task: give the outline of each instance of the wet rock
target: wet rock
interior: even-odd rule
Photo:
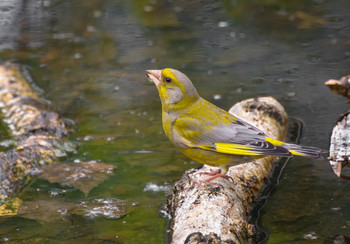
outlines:
[[[61,219],[70,214],[71,214],[72,209],[76,208],[76,204],[72,202],[66,202],[61,200],[53,199],[54,200],[49,200],[27,201],[23,202],[19,208],[17,215],[24,218],[36,220],[42,222],[48,222]]]
[[[126,203],[118,199],[111,198],[107,199],[94,199],[85,201],[77,202],[73,202],[65,201],[58,199],[43,200],[33,201],[27,201],[23,202],[19,208],[17,215],[21,217],[36,220],[42,222],[49,222],[61,219],[71,215],[78,215],[85,216],[90,218],[103,217],[117,219],[124,215],[126,212]]]

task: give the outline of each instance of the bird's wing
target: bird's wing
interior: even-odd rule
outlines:
[[[280,146],[279,141],[268,138],[267,135],[257,128],[238,118],[234,117],[229,123],[217,125],[214,125],[209,121],[204,122],[200,120],[186,116],[187,117],[177,119],[173,125],[173,131],[176,131],[177,138],[183,142],[186,142],[187,146],[194,148],[197,148],[214,151],[221,153],[239,155],[249,155],[253,156],[264,155],[291,156],[293,155],[284,147]]]

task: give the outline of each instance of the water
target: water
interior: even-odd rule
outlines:
[[[190,77],[201,95],[224,109],[244,98],[269,95],[278,99],[291,117],[297,118],[304,123],[301,143],[328,149],[331,129],[339,115],[350,107],[345,98],[332,94],[323,82],[331,78],[338,78],[349,73],[350,55],[349,49],[350,31],[349,2],[344,0],[286,1],[170,1],[84,1],[48,0],[18,1],[3,0],[0,4],[0,49],[1,59],[23,64],[41,92],[42,97],[50,101],[62,116],[76,121],[77,132],[70,138],[79,144],[78,152],[66,160],[96,160],[116,167],[110,177],[86,194],[76,189],[35,178],[19,196],[25,202],[51,201],[52,205],[69,207],[82,201],[92,201],[96,199],[118,199],[125,202],[126,210],[119,218],[91,217],[76,213],[56,217],[57,208],[44,217],[40,214],[0,218],[0,239],[9,243],[41,242],[54,243],[99,243],[103,242],[128,243],[162,243],[165,239],[167,222],[162,217],[161,210],[166,198],[166,191],[187,169],[199,166],[175,150],[162,131],[160,104],[156,88],[145,79],[144,70],[168,67],[179,69]],[[282,172],[280,182],[262,212],[261,224],[269,231],[268,243],[309,243],[313,237],[318,243],[330,241],[337,234],[348,234],[350,226],[350,212],[346,206],[350,198],[349,181],[336,178],[327,162],[294,157]]]

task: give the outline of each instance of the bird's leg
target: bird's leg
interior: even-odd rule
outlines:
[[[203,183],[211,181],[219,177],[224,177],[222,178],[228,179],[232,177],[226,175],[227,170],[228,172],[228,167],[224,166],[222,167],[221,167],[216,170],[209,169],[211,170],[208,172],[201,172],[197,174],[202,175],[208,175],[212,176],[208,178],[202,181],[201,181],[199,185],[201,185]]]
[[[203,175],[208,175],[215,176],[219,174],[221,175],[221,169],[219,168],[215,170],[210,169],[210,171],[208,172],[200,172],[197,174],[202,175],[205,174]],[[217,177],[219,177],[218,175]]]

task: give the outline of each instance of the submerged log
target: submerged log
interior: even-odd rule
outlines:
[[[168,212],[172,218],[172,243],[248,243],[252,238],[254,234],[252,230],[252,226],[248,225],[248,218],[249,210],[253,205],[256,197],[269,176],[269,174],[276,160],[276,157],[270,156],[250,162],[230,167],[227,179],[222,177],[216,179],[205,185],[199,186],[194,182],[203,181],[206,177],[197,173],[208,172],[211,167],[205,166],[197,171],[193,169],[186,172],[180,181],[176,182],[171,192],[168,197],[167,206]],[[286,136],[288,124],[287,115],[283,107],[273,97],[262,97],[257,99],[247,99],[233,106],[229,112],[247,121],[256,126],[272,138],[284,140]]]
[[[66,120],[61,119],[57,112],[50,110],[50,106],[39,98],[22,74],[17,66],[8,63],[0,66],[0,111],[2,115],[2,120],[9,134],[13,138],[11,148],[6,151],[0,153],[0,216],[6,216],[17,215],[23,217],[45,220],[53,216],[58,216],[62,217],[62,213],[57,214],[59,207],[63,204],[69,214],[77,214],[93,216],[105,216],[109,218],[117,218],[125,212],[123,201],[112,199],[100,199],[85,201],[78,204],[71,202],[58,202],[54,200],[43,200],[31,202],[24,202],[16,196],[19,191],[31,177],[35,175],[52,183],[58,183],[64,186],[74,187],[87,195],[91,189],[107,178],[112,172],[114,166],[92,161],[88,162],[77,161],[73,163],[57,164],[51,164],[59,161],[59,157],[66,156],[68,152],[75,150],[75,145],[68,140],[67,136],[73,132],[72,123],[66,123]]]
[[[65,121],[61,119],[58,113],[50,110],[49,106],[38,97],[22,75],[18,67],[7,62],[5,65],[0,65],[0,111],[2,116],[2,120],[6,127],[8,132],[13,139],[12,147],[8,150],[0,153],[0,200],[5,200],[14,195],[23,185],[30,171],[37,168],[42,165],[52,163],[60,157],[65,156],[68,151],[74,150],[73,144],[68,141],[67,137],[71,130]]]

